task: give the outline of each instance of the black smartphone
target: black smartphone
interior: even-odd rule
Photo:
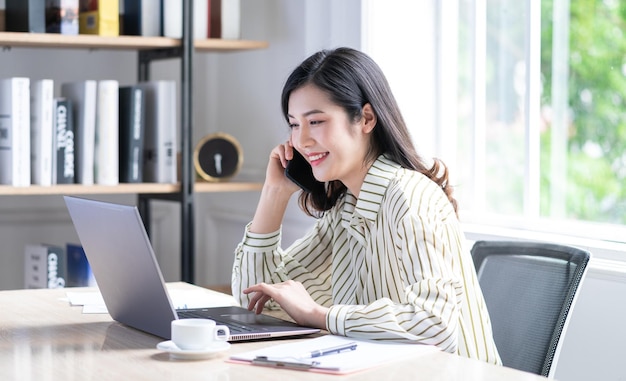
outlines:
[[[294,149],[293,151],[294,155],[293,159],[289,161],[285,169],[285,176],[299,186],[305,191],[310,193],[316,191],[324,191],[324,183],[316,180],[313,174],[311,166],[308,162],[299,152]]]

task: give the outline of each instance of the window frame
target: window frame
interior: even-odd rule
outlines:
[[[458,104],[449,101],[458,97],[456,84],[451,83],[451,77],[455,82],[458,77],[457,39],[450,37],[458,33],[459,11],[459,2],[432,0],[421,3],[421,11],[430,15],[434,21],[430,36],[431,42],[425,41],[424,36],[416,36],[417,50],[422,50],[422,57],[431,59],[433,65],[420,65],[417,70],[425,71],[430,67],[434,72],[432,87],[423,89],[422,93],[435,94],[432,114],[422,118],[427,123],[410,123],[418,119],[410,114],[418,112],[408,107],[403,107],[403,92],[396,95],[409,125],[413,128],[412,134],[420,153],[426,157],[434,156],[442,158],[449,166],[454,180],[454,173],[463,170],[471,172],[470,203],[461,203],[460,218],[469,240],[486,239],[524,239],[548,241],[579,246],[592,252],[595,257],[616,260],[626,260],[626,226],[613,224],[540,217],[540,159],[541,25],[541,3],[533,0],[524,0],[527,11],[524,18],[525,28],[524,65],[527,73],[525,77],[524,118],[525,127],[524,198],[522,215],[508,216],[485,213],[487,180],[485,175],[486,161],[485,150],[486,98],[485,83],[486,39],[476,36],[486,36],[486,0],[465,0],[472,9],[473,57],[472,61],[473,89],[471,130],[473,139],[471,146],[471,163],[464,168],[459,168],[456,153],[458,149],[456,130]],[[387,40],[391,40],[401,30],[379,28],[375,31],[369,30],[369,25],[381,12],[380,6],[395,7],[395,13],[407,12],[397,8],[405,5],[398,3],[380,5],[374,0],[364,0],[362,9],[363,49],[376,60],[394,53],[390,50],[384,51],[370,40],[374,33],[388,33]],[[554,3],[561,7],[559,12],[569,12],[569,0],[559,0]],[[381,64],[386,74],[397,69],[385,62]],[[569,23],[556,17],[555,22],[561,22],[556,28],[569,28]],[[564,160],[558,154],[550,160]],[[423,114],[425,109],[420,108],[419,112]],[[557,98],[554,102],[564,102]],[[390,80],[392,88],[396,85]],[[429,125],[429,131],[423,131]]]

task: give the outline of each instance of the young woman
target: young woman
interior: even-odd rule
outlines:
[[[464,244],[446,168],[437,159],[429,168],[416,152],[397,104],[382,71],[368,55],[348,47],[315,53],[293,71],[282,90],[282,110],[291,130],[290,140],[274,148],[270,154],[265,181],[253,221],[246,226],[244,239],[236,249],[231,290],[241,303],[260,313],[266,304],[276,303],[298,323],[327,330],[333,334],[366,339],[399,341],[435,345],[446,351],[496,364],[501,362],[493,340],[489,318],[469,251]],[[299,201],[304,211],[319,218],[312,230],[284,251],[280,246],[281,224],[289,199],[299,188],[284,175],[284,170],[296,149],[311,165],[315,178],[326,185],[313,193],[302,191]]]

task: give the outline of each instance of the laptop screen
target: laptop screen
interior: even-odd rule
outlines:
[[[67,207],[80,240],[109,313],[113,319],[129,326],[166,338],[170,337],[171,321],[178,318],[178,314],[174,307],[169,295],[159,266],[139,213],[136,207],[68,196],[64,196]],[[194,311],[221,323],[245,328],[240,334],[231,333],[229,341],[274,337],[301,335],[319,332],[319,329],[298,326],[293,323],[267,316],[258,316],[244,308],[231,306],[226,309],[222,307],[195,309]]]

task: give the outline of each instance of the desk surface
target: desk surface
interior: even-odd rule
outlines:
[[[157,350],[156,346],[162,339],[125,326],[113,321],[108,314],[82,314],[82,307],[71,307],[65,298],[67,289],[0,291],[0,380],[55,379],[80,379],[115,380],[122,379],[145,380],[226,380],[230,381],[245,380],[260,381],[282,379],[315,380],[325,379],[332,380],[492,380],[527,381],[545,379],[539,376],[439,352],[345,376],[325,375],[285,369],[281,370],[224,362],[232,354],[256,349],[275,343],[264,341],[232,344],[229,350],[214,358],[200,361],[171,360],[168,354]],[[205,290],[198,287],[183,283],[172,283],[167,286],[176,289]]]

